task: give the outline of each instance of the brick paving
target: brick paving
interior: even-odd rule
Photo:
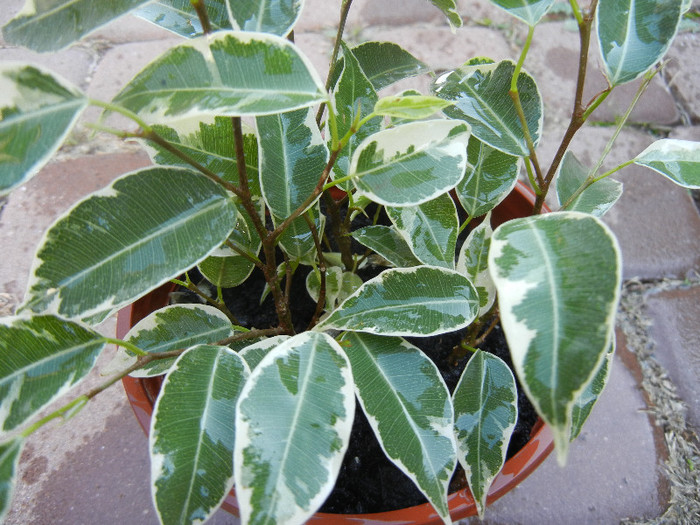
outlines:
[[[578,441],[573,444],[568,466],[561,470],[552,456],[520,486],[489,508],[485,524],[539,524],[618,523],[622,520],[652,520],[664,514],[673,492],[663,465],[669,456],[668,429],[654,424],[653,395],[647,391],[649,358],[662,366],[654,370],[673,386],[681,406],[687,406],[690,438],[700,426],[700,325],[700,216],[688,193],[645,169],[630,167],[618,173],[626,193],[605,219],[617,234],[623,251],[625,280],[637,280],[645,286],[640,309],[644,319],[621,317],[616,360],[611,381]],[[65,425],[35,434],[24,453],[14,505],[6,521],[10,524],[156,524],[150,501],[147,443],[118,388]],[[147,164],[147,157],[132,145],[104,139],[91,149],[69,146],[33,180],[9,196],[3,208],[0,203],[0,243],[5,247],[0,263],[0,311],[6,313],[22,298],[32,253],[49,223],[81,196],[108,183],[115,175]],[[453,35],[438,12],[424,0],[355,0],[346,33],[349,42],[377,39],[394,40],[437,69],[454,68],[471,55],[490,54],[494,59],[515,58],[524,29],[484,0],[460,0],[458,4],[467,26]],[[171,34],[143,21],[128,17],[98,31],[84,42],[51,58],[8,46],[0,39],[0,60],[30,60],[49,66],[97,98],[110,99],[122,83],[174,41]],[[700,39],[699,33],[682,33],[668,55],[670,62],[642,99],[631,120],[638,125],[623,132],[607,166],[632,158],[657,138],[651,132],[669,133],[670,137],[700,140]],[[539,26],[525,68],[537,79],[546,103],[545,133],[541,147],[542,161],[550,160],[566,122],[578,39],[566,21],[557,20]],[[297,28],[297,42],[321,72],[326,72],[339,1],[309,0]],[[600,125],[584,128],[571,147],[583,162],[593,163],[613,130],[607,124],[620,115],[636,89],[631,85],[615,95],[595,112],[592,119]],[[23,0],[6,0],[0,15],[2,25],[20,9]],[[211,522],[220,525],[238,522],[235,518],[220,511]],[[95,120],[100,112],[88,110],[82,120]],[[426,78],[406,85],[426,86]],[[594,55],[591,76],[600,62]],[[85,136],[86,130],[78,128],[76,137]],[[102,329],[113,331],[113,322]],[[100,382],[97,374],[88,381]]]

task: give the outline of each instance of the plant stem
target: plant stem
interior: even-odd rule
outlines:
[[[211,33],[212,30],[206,6],[204,0],[190,0],[190,3],[195,10],[202,26],[202,30],[204,35]]]
[[[240,323],[233,314],[223,302],[220,302],[210,297],[191,281],[184,282],[176,279],[170,281],[189,290],[226,315],[233,324],[239,325]]]
[[[134,122],[146,133],[152,132],[152,128],[135,113],[121,106],[91,98],[88,100],[89,104],[120,114],[128,118]],[[102,130],[112,132],[109,127]]]
[[[123,340],[107,337],[103,337],[104,341],[110,344],[113,344],[124,348],[131,352],[137,356],[144,356],[149,354],[142,350],[131,343]]]

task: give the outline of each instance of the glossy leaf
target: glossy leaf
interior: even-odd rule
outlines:
[[[325,300],[326,310],[331,310],[336,307],[337,303],[342,302],[353,293],[362,285],[363,281],[356,273],[350,272],[343,272],[342,269],[336,266],[327,267],[326,276],[326,283]],[[314,301],[319,301],[321,284],[320,272],[317,270],[313,270],[307,275],[306,284],[307,291]]]
[[[494,355],[478,350],[468,362],[453,395],[455,424],[454,428],[459,461],[464,469],[468,483],[476,504],[479,516],[483,518],[488,492],[492,482],[505,463],[509,442],[518,418],[516,382],[510,369],[501,359]]]
[[[367,282],[318,325],[318,329],[335,329],[401,336],[428,336],[460,329],[472,322],[478,311],[478,294],[467,278],[453,271],[437,267],[419,266],[412,268],[389,269]]]
[[[48,231],[40,247],[23,309],[38,313],[56,313],[68,318],[101,319],[198,263],[227,238],[236,219],[236,207],[223,188],[200,174],[176,168],[151,167],[128,174],[78,203],[58,220]]]
[[[85,96],[76,88],[53,74],[28,64],[8,62],[0,65],[0,195],[6,194],[12,189],[25,182],[39,170],[57,150],[70,131],[87,104]]]
[[[194,128],[186,122],[175,122],[172,127],[160,125],[154,126],[154,130],[171,144],[200,164],[225,180],[238,185],[239,179],[231,118],[217,117],[211,122],[198,122]],[[244,135],[244,155],[249,189],[254,196],[261,196],[258,166],[258,148],[256,135],[251,130]],[[155,164],[181,167],[191,169],[191,165],[169,151],[150,141],[141,141],[143,146]]]
[[[508,343],[516,372],[525,391],[539,414],[552,429],[560,463],[565,463],[569,441],[572,407],[578,394],[593,376],[611,343],[621,280],[621,264],[619,247],[613,234],[599,219],[577,212],[560,212],[508,221],[494,231],[489,256],[489,268],[497,289],[502,324]]]
[[[229,31],[221,31],[208,36],[190,40],[169,50],[145,68],[114,98],[114,102],[138,114],[149,122],[165,123],[191,117],[265,115],[310,106],[327,99],[324,87],[307,58],[290,42],[274,35]]]
[[[294,258],[302,258],[315,248],[313,234],[303,215],[293,220],[289,226],[281,235],[279,241],[280,247],[289,255]],[[308,210],[307,214],[314,224],[319,236],[322,237],[325,225],[325,216],[320,214],[318,203]],[[273,216],[273,222],[277,226],[283,221]]]
[[[457,271],[468,277],[478,292],[480,305],[479,316],[486,314],[494,304],[496,296],[496,289],[488,269],[488,255],[493,231],[490,224],[490,212],[480,224],[471,231],[460,249],[456,267]]]
[[[427,118],[449,106],[452,103],[438,97],[431,96],[415,95],[408,96],[404,95],[391,95],[378,100],[374,108],[374,112],[379,115],[397,118],[415,120]]]
[[[700,189],[700,142],[671,139],[662,139],[655,142],[634,159],[635,163],[655,170],[679,185],[691,189]]]
[[[135,8],[146,4],[150,0],[115,0],[95,2],[94,0],[27,0],[24,9],[3,28],[3,36],[8,43],[29,48],[37,52],[55,51],[66,47],[95,30]]]
[[[24,442],[21,438],[17,437],[7,442],[0,444],[0,522],[4,522],[5,517],[10,509],[15,486],[19,459],[23,448]]]
[[[463,66],[438,78],[433,87],[436,95],[455,104],[445,109],[444,113],[452,118],[464,120],[470,124],[472,135],[494,148],[514,156],[529,157],[529,151],[522,126],[514,104],[509,95],[511,81],[515,71],[515,63],[509,60],[498,63],[481,63]],[[530,134],[535,145],[538,143],[542,131],[543,105],[538,88],[533,78],[522,70],[518,78],[517,85],[521,102]]]
[[[265,356],[291,336],[280,335],[262,339],[262,340],[255,343],[245,346],[239,353],[246,362],[251,370],[255,369]]]
[[[106,343],[99,334],[79,324],[49,316],[38,316],[30,318],[12,317],[0,319],[0,421],[4,431],[12,430],[25,422],[43,408],[81,381],[90,371]]]
[[[421,350],[400,338],[357,333],[346,333],[343,337],[344,349],[350,361],[359,400],[370,424],[387,457],[414,482],[446,523],[450,523],[449,510],[447,502],[448,484],[456,464],[454,439],[452,434],[453,412],[449,392],[435,364]]]
[[[207,305],[193,304],[178,304],[167,306],[151,313],[131,328],[124,339],[146,353],[161,353],[190,347],[200,344],[214,344],[234,335],[235,331],[228,317],[215,307]],[[177,358],[167,358],[154,361],[129,375],[133,377],[152,377],[166,373],[172,366]]]
[[[601,217],[615,204],[622,194],[622,184],[614,179],[607,178],[596,182],[585,190],[564,209],[571,211],[578,211],[591,214],[597,217]],[[575,192],[586,180],[588,176],[588,169],[581,164],[571,152],[566,152],[556,179],[556,189],[559,202],[562,207],[567,203]]]
[[[250,275],[254,267],[254,263],[246,258],[238,255],[232,255],[230,256],[210,256],[198,264],[198,269],[209,282],[218,287],[225,288],[229,288],[237,286],[245,281]]]
[[[378,99],[375,89],[362,69],[358,60],[350,49],[343,42],[343,67],[342,72],[333,92],[338,129],[338,137],[342,138],[350,131],[354,123],[367,116],[371,113]],[[367,122],[352,135],[348,143],[340,152],[332,170],[336,177],[346,176],[349,172],[350,160],[361,141],[379,130],[381,125],[380,119],[376,118]]]
[[[613,86],[631,81],[639,77],[663,57],[675,37],[682,15],[682,6],[680,0],[599,0],[596,15],[596,22],[599,44],[608,79]]]
[[[449,194],[443,194],[429,201],[415,206],[397,208],[387,207],[386,211],[396,229],[405,239],[416,258],[425,264],[438,266],[454,270],[457,238],[459,227],[459,221],[455,204]]]
[[[494,4],[531,26],[535,26],[549,10],[554,3],[554,0],[489,0]]]
[[[429,120],[410,123],[376,133],[361,143],[353,156],[350,171],[355,185],[360,192],[376,202],[389,206],[406,206],[424,203],[454,188],[463,177],[467,161],[466,148],[469,137],[468,127],[459,121],[439,120]]]
[[[456,188],[456,194],[461,204],[470,217],[479,217],[496,207],[514,188],[520,171],[521,162],[520,158],[509,155],[491,147],[472,136],[469,140],[467,151],[468,157],[466,174]]]
[[[394,227],[379,225],[374,225],[356,229],[358,230],[351,232],[352,237],[359,242],[372,250],[385,259],[392,265],[398,267],[407,267],[420,265],[421,263],[415,256],[411,250],[408,243]]]
[[[160,0],[148,3],[136,10],[133,14],[176,34],[188,38],[194,38],[203,34],[201,23],[195,10],[189,0]],[[206,0],[207,13],[212,31],[232,29],[229,17],[226,0]]]
[[[606,385],[611,372],[615,346],[614,339],[610,347],[593,378],[576,400],[573,407],[571,435],[570,440],[572,441],[578,437],[586,420],[588,419],[593,408]]]
[[[237,399],[250,372],[246,364],[236,353],[225,347],[198,345],[187,350],[178,359],[166,377],[154,408],[149,435],[149,447],[151,459],[151,476],[153,500],[161,523],[191,524],[203,522],[218,508],[233,486],[233,451],[236,431],[235,416]]]
[[[391,85],[400,80],[416,76],[430,71],[429,67],[397,44],[390,42],[369,41],[360,44],[351,50],[365,76],[371,83],[376,92]],[[340,59],[337,67],[342,67],[344,59]]]
[[[302,205],[313,192],[319,181],[329,159],[329,153],[315,120],[315,112],[310,108],[286,113],[257,117],[256,121],[259,139],[259,152],[262,194],[273,216],[286,217]]]
[[[441,10],[446,17],[452,29],[458,28],[462,27],[463,23],[462,19],[457,10],[455,0],[430,0],[431,3],[436,7]]]
[[[353,384],[349,363],[338,343],[326,334],[306,332],[288,339],[267,355],[254,370],[243,391],[237,407],[234,464],[236,491],[243,523],[277,523],[300,524],[307,520],[323,503],[333,487],[348,445],[355,407]]]
[[[226,0],[231,18],[237,24],[238,28],[244,31],[252,31],[275,34],[281,36],[286,36],[294,26],[300,14],[304,4],[304,0]]]

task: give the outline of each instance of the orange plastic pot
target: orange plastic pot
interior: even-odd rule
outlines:
[[[553,449],[553,437],[549,428],[540,419],[533,428],[530,439],[523,448],[507,461],[490,488],[487,503],[491,504],[514,488],[542,463]],[[405,524],[439,525],[443,522],[429,503],[383,513],[346,515],[317,513],[310,519],[309,523],[325,523],[335,525]],[[160,377],[144,379],[125,377],[123,383],[129,401],[142,428],[148,435],[152,412],[162,381]],[[170,292],[174,290],[175,285],[168,284],[150,293],[119,312],[117,324],[117,338],[123,338],[131,327],[155,310],[167,305]],[[510,219],[530,215],[534,202],[534,196],[530,189],[519,183],[515,190],[495,209],[492,215],[492,223],[494,227]],[[452,519],[457,520],[476,515],[477,511],[473,497],[468,488],[449,495],[448,502]],[[232,490],[221,507],[238,517],[239,509],[235,494]]]

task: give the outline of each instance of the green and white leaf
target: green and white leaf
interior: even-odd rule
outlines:
[[[306,332],[288,339],[268,354],[253,371],[243,390],[237,407],[234,469],[237,495],[243,523],[277,523],[302,524],[322,505],[334,486],[349,440],[355,409],[353,381],[349,363],[338,343],[327,334]]]
[[[178,304],[167,306],[153,312],[133,326],[125,336],[125,341],[148,353],[162,353],[190,347],[200,344],[213,344],[233,336],[236,332],[227,316],[213,306],[197,304]],[[133,377],[151,377],[164,374],[171,368],[177,358],[165,358],[154,361],[142,368],[129,374]],[[126,350],[120,351],[129,354]]]
[[[374,112],[376,114],[395,118],[415,120],[425,119],[453,104],[452,103],[438,97],[421,95],[391,95],[380,99],[375,103]]]
[[[521,20],[531,26],[537,25],[544,15],[547,13],[554,3],[554,0],[489,0],[495,5],[501,8],[513,16]]]
[[[72,128],[87,104],[87,99],[78,89],[54,74],[32,65],[16,62],[0,63],[0,195],[6,194],[12,189],[27,181],[41,168],[58,149]]]
[[[236,163],[235,144],[231,119],[223,117],[216,117],[210,122],[194,121],[190,120],[174,122],[171,127],[160,125],[153,126],[156,132],[178,149],[209,170],[219,175],[226,181],[239,185],[238,167]],[[258,150],[257,139],[252,129],[244,134],[244,152],[248,185],[253,196],[261,196],[258,165]],[[191,165],[169,151],[150,141],[140,141],[142,145],[149,155],[154,164],[176,166],[191,169]]]
[[[315,113],[312,108],[306,108],[286,113],[256,117],[259,149],[261,186],[264,199],[274,216],[279,217],[288,217],[295,210],[300,207],[313,192],[319,181],[329,159],[329,152],[315,120]]]
[[[22,11],[3,28],[3,37],[10,44],[29,48],[37,52],[56,51],[66,47],[99,28],[133,9],[148,3],[151,0],[115,0],[95,2],[94,0],[27,0]]]
[[[376,92],[391,85],[400,80],[429,72],[430,68],[424,63],[416,58],[410,53],[393,42],[385,42],[372,41],[359,44],[351,50],[365,76],[371,83]],[[339,75],[344,59],[340,58],[336,67]],[[331,85],[336,85],[337,79],[336,77]]]
[[[571,435],[570,440],[572,441],[578,437],[585,422],[588,418],[600,395],[605,387],[610,376],[615,348],[614,338],[609,349],[599,367],[592,380],[578,397],[573,407]]]
[[[135,112],[150,123],[167,123],[186,118],[206,116],[233,116],[266,115],[311,106],[327,99],[324,86],[310,62],[292,43],[275,35],[230,31],[220,31],[211,35],[193,39],[170,49],[143,70],[114,98],[113,102]]]
[[[251,370],[254,370],[264,357],[283,342],[287,340],[291,336],[284,335],[272,336],[274,337],[265,338],[260,341],[251,344],[240,350],[239,354],[246,362]]]
[[[513,156],[524,157],[529,156],[529,150],[523,129],[514,104],[509,95],[512,78],[515,72],[515,63],[509,60],[496,63],[486,63],[479,59],[476,64],[468,63],[453,71],[440,76],[435,82],[433,88],[436,95],[455,104],[444,109],[444,113],[452,118],[463,120],[470,124],[472,134],[482,141],[494,148]],[[543,124],[543,104],[536,82],[526,71],[521,71],[518,77],[517,86],[524,114],[533,143],[537,145],[541,135]]]
[[[304,0],[226,0],[228,6],[231,19],[237,25],[237,29],[265,33],[270,33],[284,37],[292,30],[300,15],[304,4]]]
[[[516,372],[525,391],[539,414],[552,429],[559,460],[563,464],[566,458],[572,421],[572,408],[577,398],[596,372],[612,341],[616,310],[620,292],[621,272],[620,250],[613,234],[600,220],[590,215],[577,212],[559,212],[508,221],[497,228],[493,234],[489,256],[489,268],[497,289],[502,324],[508,343]]]
[[[229,348],[199,344],[187,350],[178,359],[166,377],[154,408],[149,435],[149,446],[151,465],[152,496],[161,523],[191,524],[204,522],[218,508],[233,486],[233,452],[236,432],[235,421],[236,403],[244,384],[250,373],[245,361]]]
[[[606,178],[592,184],[564,209],[571,211],[578,211],[591,214],[597,217],[601,217],[615,204],[622,194],[622,183],[610,178]],[[567,203],[580,186],[584,184],[587,179],[589,170],[579,162],[573,153],[567,151],[561,164],[556,181],[556,188],[558,200],[561,206]]]
[[[302,258],[315,249],[315,244],[312,232],[304,216],[300,216],[293,220],[279,238],[279,245],[290,257],[299,259]],[[325,226],[325,215],[321,214],[318,202],[305,213],[312,221],[318,233],[319,237],[322,237]],[[273,223],[277,226],[283,222],[283,220],[273,216]]]
[[[446,17],[453,31],[457,28],[462,27],[463,23],[461,16],[457,11],[457,8],[455,0],[429,0],[436,7],[441,10]]]
[[[485,214],[497,206],[513,189],[517,181],[521,165],[521,158],[510,155],[496,149],[482,142],[474,136],[471,136],[467,147],[468,157],[466,174],[456,188],[456,193],[459,200],[464,209],[470,217],[478,217]]]
[[[494,355],[479,350],[470,358],[453,395],[455,425],[454,429],[459,461],[465,471],[468,483],[476,504],[479,516],[483,519],[488,492],[492,482],[505,463],[509,442],[518,418],[516,382],[511,371],[501,359]]]
[[[132,13],[141,18],[183,37],[190,38],[201,36],[203,32],[200,20],[190,0],[160,0],[146,4]],[[226,0],[206,0],[207,13],[212,31],[232,29],[229,17]]]
[[[480,307],[478,317],[486,314],[494,304],[496,297],[496,288],[488,269],[488,255],[493,232],[490,222],[490,211],[481,223],[471,231],[462,246],[459,253],[456,267],[457,271],[465,275],[470,279],[478,293]]]
[[[354,272],[345,272],[340,268],[336,266],[331,266],[326,269],[326,277],[325,310],[331,310],[357,290],[363,283],[362,279]],[[317,268],[307,274],[306,283],[306,290],[314,301],[318,301],[320,296],[321,283],[320,272]]]
[[[101,335],[82,325],[52,316],[37,316],[32,318],[10,317],[0,319],[0,423],[3,431],[9,431],[18,427],[46,406],[76,385],[89,373],[106,343]]]
[[[679,185],[691,189],[700,189],[700,142],[672,139],[662,139],[655,142],[634,159],[635,163],[655,170]]]
[[[16,483],[18,465],[24,442],[21,438],[17,437],[10,441],[0,444],[0,522],[3,522],[11,506],[13,496]]]
[[[418,260],[425,264],[454,269],[455,265],[456,244],[459,228],[459,220],[454,202],[449,194],[445,193],[429,201],[415,206],[397,208],[389,207],[384,208],[396,229],[403,237]]]
[[[354,239],[375,252],[395,267],[406,267],[417,266],[421,264],[411,250],[408,243],[400,233],[393,227],[381,225],[373,225],[354,230],[351,234]]]
[[[465,173],[467,159],[466,148],[469,137],[469,127],[460,121],[440,120],[428,120],[409,123],[376,133],[363,141],[353,155],[350,170],[355,185],[360,193],[381,204],[389,206],[409,206],[421,204],[449,191],[457,185]]]
[[[25,302],[20,308],[37,313],[54,313],[68,318],[102,320],[115,311],[195,265],[202,260],[228,237],[236,220],[237,212],[233,201],[221,186],[198,173],[177,168],[151,167],[128,174],[116,180],[108,187],[82,200],[55,222],[46,234],[38,251]]]
[[[323,321],[317,325],[317,329],[334,329],[400,336],[429,336],[456,330],[465,327],[473,321],[479,309],[478,294],[469,280],[464,276],[452,270],[429,266],[420,266],[411,268],[399,268],[386,270],[376,277],[366,282]]]
[[[344,349],[351,364],[358,398],[373,430],[387,457],[412,480],[433,506],[445,523],[451,523],[447,501],[448,485],[456,464],[453,431],[453,410],[449,392],[435,364],[421,350],[400,338],[348,332],[343,337]]]
[[[375,89],[363,71],[358,60],[350,49],[343,42],[342,46],[343,52],[342,72],[333,92],[333,99],[336,116],[338,137],[342,138],[349,132],[355,123],[369,115],[372,111],[378,99]],[[340,178],[349,174],[350,159],[362,140],[379,131],[381,127],[381,119],[375,118],[367,122],[353,134],[345,147],[341,150],[333,167],[334,178]],[[341,189],[348,190],[350,185],[341,185]]]
[[[250,276],[255,265],[248,259],[242,256],[236,254],[231,250],[232,255],[227,256],[211,255],[199,263],[197,267],[201,274],[211,283],[215,286],[222,288],[229,288],[237,286],[242,283]]]
[[[663,57],[675,37],[683,14],[682,3],[678,0],[599,0],[596,15],[596,21],[599,46],[609,82],[614,86],[634,80],[643,74]]]

